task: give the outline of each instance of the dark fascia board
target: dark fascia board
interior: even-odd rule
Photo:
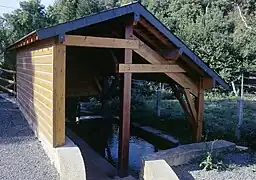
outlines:
[[[50,27],[38,30],[37,31],[38,39],[40,40],[55,36],[61,35],[74,30],[99,23],[102,22],[109,20],[125,15],[134,13],[136,8],[139,4],[140,3],[133,3],[117,8],[116,8],[101,12],[91,15],[75,20],[65,23],[59,24],[55,26]]]
[[[56,25],[51,27],[41,29],[35,31],[38,37],[38,40],[41,40],[52,37],[62,35],[68,32],[81,28],[102,22],[116,18],[125,15],[133,13],[142,16],[164,35],[178,48],[182,50],[192,61],[206,72],[210,76],[217,82],[222,86],[227,89],[229,88],[229,85],[215,72],[207,65],[175,35],[169,31],[169,29],[164,25],[151,13],[142,5],[137,2],[136,3],[132,3],[124,6],[112,9],[95,14],[91,15],[69,22]]]

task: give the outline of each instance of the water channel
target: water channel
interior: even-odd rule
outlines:
[[[97,152],[103,157],[107,160],[115,167],[117,167],[118,161],[118,143],[119,129],[118,120],[113,118],[114,119],[105,119],[100,118],[96,119],[89,119],[81,121],[78,124],[74,122],[72,124],[71,122],[67,123],[68,127],[72,129],[75,133],[83,139]],[[141,158],[149,154],[162,150],[168,149],[174,147],[174,145],[168,141],[165,140],[153,134],[144,131],[139,128],[131,126],[131,131],[130,143],[129,164],[129,173],[135,177],[138,177],[140,169],[141,163]]]

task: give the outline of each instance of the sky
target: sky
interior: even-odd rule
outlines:
[[[4,13],[8,13],[14,10],[15,9],[19,8],[19,1],[21,0],[0,0],[0,15],[2,15]],[[41,3],[45,5],[46,7],[50,4],[53,4],[54,0],[41,0]]]

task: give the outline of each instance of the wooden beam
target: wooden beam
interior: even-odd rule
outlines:
[[[192,126],[192,129],[195,129],[196,128],[196,124],[194,118],[193,120],[193,115],[191,113],[191,111],[190,111],[188,106],[183,97],[182,92],[175,84],[171,84],[171,86],[175,96],[178,100],[185,114],[187,115],[188,119]]]
[[[121,48],[134,49],[138,49],[139,47],[139,42],[135,40],[129,39],[108,38],[104,37],[99,37],[85,36],[69,35],[65,35],[65,37],[64,44],[68,46],[74,46],[89,47],[108,48]]]
[[[141,41],[135,36],[133,36],[134,39],[139,41],[139,49],[134,49],[134,51],[150,63],[153,64],[169,64],[167,60],[166,60],[156,52],[153,50],[151,48]],[[196,96],[198,96],[198,88],[194,82],[188,77],[183,73],[165,73],[166,75],[186,89],[189,89],[192,94]]]
[[[15,84],[15,81],[7,79],[0,77],[0,80],[2,80],[11,84]]]
[[[4,69],[2,68],[0,68],[0,71],[4,71],[4,72],[16,74],[16,71]]]
[[[102,88],[98,79],[95,75],[93,78],[99,92],[100,94],[102,92]]]
[[[129,72],[132,73],[158,73],[173,72],[171,73],[185,72],[184,69],[180,68],[180,66],[176,65],[172,65],[154,64],[119,64],[119,67],[118,72],[121,73]]]
[[[8,92],[13,94],[16,95],[16,92],[1,85],[0,84],[0,88],[4,89],[5,91],[9,91]]]
[[[162,50],[161,53],[164,58],[169,60],[173,60],[175,61],[179,59],[177,58],[180,58],[183,53],[183,50],[181,49],[174,49],[172,50]]]
[[[202,137],[203,121],[204,104],[204,93],[203,84],[204,79],[202,78],[200,78],[200,81],[198,87],[199,85],[199,92],[198,97],[196,97],[195,101],[195,105],[197,113],[197,123],[196,136],[196,140],[197,142],[201,141]]]
[[[194,120],[197,119],[197,113],[195,107],[195,105],[192,98],[190,93],[188,89],[184,89],[184,93],[188,106],[190,111],[192,115]]]
[[[213,78],[209,77],[204,77],[203,80],[204,78],[203,83],[203,89],[210,89],[214,87],[215,85],[215,80]]]
[[[130,129],[130,114],[131,94],[131,86],[132,74],[130,73],[124,73],[121,79],[120,85],[121,97],[120,96],[121,101],[120,106],[121,104],[120,111],[121,109],[120,120],[119,143],[119,152],[118,161],[119,159],[118,174],[121,178],[122,177],[128,176],[128,171],[129,153],[129,149]],[[127,64],[131,64],[132,62],[132,50],[130,49],[125,49],[125,56],[124,63]],[[132,38],[133,31],[133,27],[131,26],[127,26],[125,30],[125,38],[128,39]]]
[[[66,89],[65,84],[66,64],[66,45],[57,43],[54,47],[53,71],[53,147],[61,146],[65,144],[65,87]]]
[[[134,29],[134,30],[136,33],[137,34],[141,37],[146,41],[151,44],[154,48],[155,49],[158,51],[160,50],[159,47],[160,46],[156,44],[152,38],[149,37],[151,36],[146,35],[141,29],[135,28]]]
[[[158,30],[148,23],[145,19],[141,18],[139,22],[139,23],[151,33],[154,35],[163,43],[169,48],[173,48],[174,47],[169,40],[164,37],[165,36],[161,34]]]

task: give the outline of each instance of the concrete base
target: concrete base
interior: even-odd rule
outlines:
[[[143,163],[142,170],[140,176],[140,180],[179,180],[178,176],[175,173],[172,169],[166,162],[167,161],[161,160],[155,160],[151,161],[144,161],[144,165]]]
[[[145,157],[144,156],[144,161],[155,160],[164,160],[171,166],[175,166],[185,164],[197,158],[204,156],[206,152],[211,152],[213,156],[217,156],[223,153],[228,151],[232,151],[236,149],[236,145],[233,143],[223,140],[216,140],[218,141],[204,142],[191,144],[183,145],[168,150],[160,151],[154,154],[149,155]]]
[[[86,180],[86,174],[84,162],[79,148],[67,137],[66,138],[65,145],[60,147],[54,148],[52,146],[47,140],[43,134],[36,130],[36,125],[32,122],[34,121],[30,120],[23,112],[23,114],[31,128],[41,143],[46,153],[56,168],[59,174],[60,178],[60,180]],[[23,111],[18,104],[21,111],[22,113]]]
[[[67,137],[66,136],[66,141],[64,146],[53,148],[44,137],[43,135],[38,135],[39,139],[46,153],[49,157],[51,161],[55,166],[59,174],[60,178],[60,180],[86,180],[86,174],[84,162],[79,148]]]

